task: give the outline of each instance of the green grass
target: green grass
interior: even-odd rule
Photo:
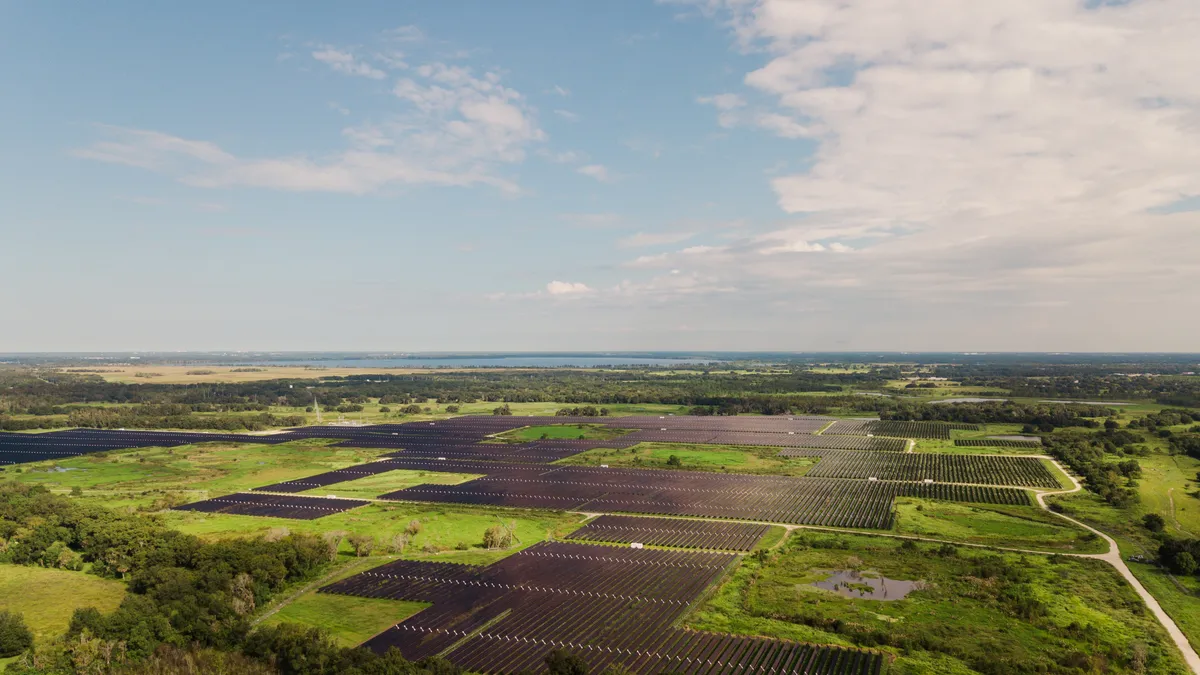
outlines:
[[[896,518],[895,533],[992,546],[1054,552],[1089,553],[1104,553],[1108,545],[1099,537],[1035,506],[983,505],[970,505],[914,498],[901,497],[896,500],[895,509]]]
[[[385,543],[404,531],[412,520],[420,520],[422,531],[412,538],[405,557],[418,556],[427,546],[432,550],[450,551],[461,545],[480,546],[486,529],[501,522],[516,521],[516,534],[522,548],[550,537],[562,537],[578,527],[581,520],[579,516],[556,512],[515,509],[498,509],[399,503],[394,504],[374,503],[367,506],[310,521],[181,511],[166,512],[163,517],[168,525],[181,531],[209,539],[263,535],[272,531],[307,532],[319,534],[332,531],[368,534]],[[349,546],[343,543],[343,553],[349,554]]]
[[[480,475],[431,472],[411,470],[395,470],[341,483],[311,489],[299,494],[323,496],[332,495],[346,498],[373,499],[385,494],[398,490],[423,484],[454,485],[480,477]]]
[[[1200,594],[1200,580],[1195,577],[1172,577],[1164,570],[1152,564],[1130,562],[1126,564],[1143,585],[1156,599],[1185,635],[1194,649],[1200,650],[1200,610],[1197,605]]]
[[[613,428],[601,425],[587,424],[558,424],[548,425],[523,427],[496,435],[493,439],[511,443],[520,443],[545,439],[567,439],[610,440],[627,434],[635,430]]]
[[[39,643],[65,633],[75,608],[94,607],[102,612],[109,612],[116,609],[126,592],[124,583],[79,572],[4,564],[0,564],[0,609],[21,613]]]
[[[1101,561],[1068,557],[998,553],[961,548],[952,556],[937,555],[937,544],[916,544],[904,549],[900,542],[886,538],[851,535],[820,535],[799,531],[763,563],[748,556],[712,597],[688,618],[689,628],[794,639],[812,642],[882,648],[899,656],[888,673],[947,673],[996,672],[994,664],[1004,663],[1010,672],[1065,672],[1064,664],[1079,664],[1084,672],[1135,672],[1128,660],[1136,651],[1146,653],[1146,673],[1180,673],[1187,672],[1165,633],[1116,571]],[[832,570],[857,569],[896,579],[925,581],[926,587],[896,601],[850,599],[810,585]]]
[[[739,446],[671,443],[655,443],[641,443],[630,448],[618,449],[595,449],[559,461],[558,464],[582,465],[607,465],[611,467],[631,467],[693,470],[751,474],[799,476],[805,474],[816,462],[817,458],[776,458],[780,448],[758,448]],[[672,466],[667,463],[673,455],[681,463],[677,466]]]
[[[1122,510],[1111,506],[1093,493],[1082,492],[1069,495],[1048,497],[1046,502],[1063,507],[1067,514],[1099,529],[1115,539],[1123,556],[1138,555],[1154,559],[1159,544],[1141,524],[1142,515],[1151,512],[1145,505],[1154,502],[1143,497],[1143,503]],[[1200,649],[1200,612],[1197,608],[1200,597],[1200,579],[1179,578],[1184,587],[1180,589],[1166,574],[1153,565],[1127,563],[1130,569],[1173,619],[1195,648]],[[1174,529],[1168,514],[1161,513],[1167,520],[1169,530]],[[1143,490],[1146,482],[1140,484]]]
[[[25,465],[21,473],[10,470],[3,474],[20,482],[41,484],[55,491],[65,492],[75,487],[83,489],[83,498],[108,506],[150,508],[155,501],[170,497],[184,502],[204,499],[356,465],[375,458],[386,451],[375,449],[332,448],[329,441],[319,440],[267,445],[210,443],[172,448],[147,448],[99,453],[70,459]]]
[[[1021,431],[1024,425],[1014,424],[984,424],[981,431],[967,431],[957,430],[951,431],[951,439],[947,440],[939,439],[917,439],[914,450],[916,452],[951,454],[978,455],[982,454],[993,455],[1031,455],[1046,454],[1045,449],[1040,447],[1026,448],[1000,447],[962,447],[954,445],[954,439],[982,439],[990,436],[1007,435],[1023,435]]]
[[[263,624],[267,626],[285,622],[296,623],[326,629],[337,642],[346,647],[356,646],[427,607],[426,603],[355,597],[322,593],[314,591],[306,593],[265,620]]]

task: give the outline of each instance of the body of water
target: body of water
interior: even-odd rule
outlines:
[[[816,587],[832,591],[844,597],[888,601],[901,600],[913,591],[924,588],[924,582],[891,579],[878,575],[865,575],[855,570],[840,570],[831,572],[827,579],[811,583]]]
[[[664,358],[629,356],[599,356],[536,356],[437,358],[392,358],[370,359],[278,361],[265,361],[252,364],[263,366],[306,366],[336,368],[486,368],[499,367],[522,368],[553,368],[570,367],[593,368],[611,366],[680,366],[717,364],[721,362],[710,359]]]

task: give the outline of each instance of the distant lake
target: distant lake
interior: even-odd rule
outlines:
[[[519,368],[552,368],[571,367],[592,368],[612,366],[678,366],[715,364],[721,362],[714,359],[664,358],[629,356],[567,356],[563,357],[537,356],[523,357],[513,356],[509,357],[416,358],[350,359],[344,360],[291,360],[263,361],[253,364],[268,366],[305,366],[339,368],[492,368],[500,367]]]

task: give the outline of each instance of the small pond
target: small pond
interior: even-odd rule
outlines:
[[[911,591],[925,589],[925,583],[919,580],[914,581],[890,579],[874,573],[864,573],[854,570],[836,570],[828,572],[829,578],[810,584],[816,587],[832,591],[848,598],[890,601],[904,599]]]

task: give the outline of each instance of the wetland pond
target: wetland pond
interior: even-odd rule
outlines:
[[[847,598],[891,601],[904,599],[911,591],[925,589],[925,583],[919,580],[914,581],[890,579],[876,573],[853,570],[824,570],[829,576],[824,580],[813,582],[812,586],[832,591]]]

